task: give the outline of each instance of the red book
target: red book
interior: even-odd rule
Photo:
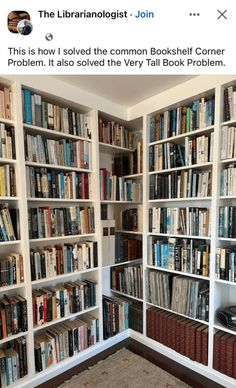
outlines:
[[[213,367],[214,369],[219,371],[220,365],[220,339],[225,333],[221,331],[218,331],[214,336],[214,344],[213,361]]]
[[[207,365],[208,365],[208,327],[206,327],[202,332],[202,342],[201,347],[202,351],[201,356],[201,360],[202,364]]]
[[[173,318],[173,314],[172,313],[168,315],[166,321],[167,321],[166,324],[166,346],[171,347],[172,338],[171,327],[171,322]]]
[[[226,344],[228,339],[230,338],[231,334],[227,333],[226,333],[221,337],[220,338],[220,355],[219,370],[220,372],[225,374],[226,372]]]
[[[235,380],[236,378],[236,341],[234,342],[233,355],[233,376],[232,376]]]
[[[191,326],[197,325],[195,321],[190,321],[186,324],[185,331],[185,353],[184,355],[189,358],[190,358],[190,332]]]
[[[176,350],[176,325],[177,321],[179,318],[179,316],[175,315],[173,315],[173,317],[171,321],[171,348],[174,350]]]
[[[231,335],[227,341],[226,346],[226,372],[225,370],[226,375],[232,377],[233,375],[233,360],[234,344],[236,340],[236,337],[233,335]]]
[[[176,327],[175,331],[176,339],[176,349],[175,349],[179,354],[180,352],[180,342],[181,344],[180,335],[181,335],[180,332],[181,325],[182,321],[183,321],[187,318],[182,317],[178,317],[180,318],[176,321]]]
[[[180,333],[179,337],[180,339],[180,354],[185,355],[185,334],[186,326],[189,322],[189,319],[185,318],[187,319],[185,319],[181,321],[180,322]]]
[[[200,323],[196,323],[196,324],[190,327],[190,359],[194,361],[196,361],[196,329],[202,325]]]
[[[206,327],[206,325],[202,325],[196,328],[196,354],[196,361],[200,363],[202,362],[202,332]]]

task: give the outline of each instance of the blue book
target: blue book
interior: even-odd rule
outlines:
[[[65,198],[65,192],[64,177],[64,173],[62,172],[60,172],[59,179],[60,179],[61,189],[61,198]]]
[[[168,243],[164,243],[163,245],[162,243],[162,266],[163,268],[168,269],[169,252],[169,248]]]
[[[176,134],[176,125],[177,121],[176,123],[177,117],[177,109],[174,109],[170,111],[170,136],[175,136]]]
[[[155,265],[159,267],[161,267],[161,245],[159,241],[157,241],[155,245]]]
[[[194,100],[192,103],[192,130],[195,130],[199,128],[199,108],[200,108],[199,104],[199,100]]]
[[[31,98],[31,92],[27,89],[23,89],[24,107],[24,111],[25,123],[31,125],[32,125],[32,115]]]
[[[161,115],[160,120],[160,139],[163,139],[164,137],[164,115]]]
[[[149,148],[149,171],[153,171],[154,169],[154,148],[155,147],[151,146]]]
[[[155,118],[153,115],[150,119],[150,143],[154,142],[155,140]]]

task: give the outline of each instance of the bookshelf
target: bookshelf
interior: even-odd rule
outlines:
[[[14,113],[12,119],[0,118],[0,124],[4,124],[6,128],[14,127],[16,151],[15,159],[0,156],[0,166],[7,165],[12,166],[16,173],[16,196],[0,195],[0,204],[7,204],[9,208],[19,209],[19,223],[21,235],[18,240],[0,242],[1,262],[12,252],[23,256],[24,278],[20,283],[0,287],[0,299],[6,294],[12,296],[19,295],[27,300],[28,320],[28,331],[0,339],[0,349],[6,349],[10,341],[25,338],[28,363],[28,374],[11,385],[18,387],[31,387],[40,384],[130,336],[134,339],[189,368],[227,387],[235,387],[235,379],[229,376],[230,372],[217,368],[216,349],[223,344],[221,337],[233,339],[236,333],[217,322],[217,309],[235,304],[235,281],[221,277],[215,273],[218,254],[236,250],[236,235],[219,235],[219,216],[220,208],[236,206],[235,191],[221,191],[223,169],[225,178],[234,176],[235,156],[231,146],[225,147],[228,153],[221,159],[222,133],[226,133],[225,127],[236,128],[236,119],[224,115],[224,90],[236,85],[235,76],[201,76],[196,78],[127,109],[112,102],[84,92],[53,77],[25,76],[12,77],[6,76],[0,78],[0,90],[5,87],[10,88]],[[135,152],[133,147],[128,148],[119,144],[104,144],[99,136],[99,118],[106,122],[113,121],[135,133],[140,133],[143,140],[143,171],[124,171],[121,182],[124,186],[129,181],[141,186],[142,197],[138,199],[100,197],[100,168],[112,173],[112,164],[122,156],[127,158]],[[51,288],[79,281],[91,280],[97,283],[96,305],[34,327],[32,312],[32,291]],[[199,318],[161,303],[154,303],[149,297],[149,273],[183,279],[186,284],[201,282],[209,286],[209,320]],[[91,232],[49,236],[29,239],[28,208],[64,209],[79,207],[94,207],[95,229]],[[44,365],[35,370],[34,353],[34,341],[37,340],[37,353],[40,339],[44,338],[44,347],[48,340],[48,335],[55,335],[57,329],[67,330],[76,322],[84,328],[91,316],[99,320],[99,340],[92,345],[53,365]],[[41,96],[41,101],[82,114],[89,118],[91,126],[91,138],[51,129],[34,124],[26,123],[22,115],[22,89],[28,89],[32,95]],[[193,101],[211,100],[215,96],[214,123],[208,123],[186,133],[178,133],[159,139],[150,139],[150,122],[155,115],[186,106],[192,106]],[[92,155],[91,165],[85,168],[72,163],[48,163],[25,160],[25,139],[26,135],[39,136],[54,142],[87,142]],[[88,242],[97,243],[97,265],[78,268],[70,272],[61,273],[59,268],[45,277],[44,269],[36,280],[31,279],[31,251],[36,255],[56,247],[63,249],[84,249]],[[107,246],[103,244],[103,213],[105,208],[109,219],[139,207],[142,220],[139,229],[128,230],[116,223],[115,231],[126,244],[133,239],[142,241],[142,256],[133,258],[124,257],[117,261],[107,255],[107,261],[103,262]],[[149,230],[149,209],[166,209],[173,216],[174,209],[211,209],[211,222],[208,227],[208,233],[198,233],[190,228],[187,234],[183,232],[183,222],[173,230]],[[48,190],[31,195],[28,183],[28,168],[40,175],[45,172],[68,179],[88,173],[92,182],[88,196],[68,195],[56,192],[52,195],[45,195]],[[170,330],[174,323],[181,332],[185,324],[189,333],[196,329],[208,339],[208,353],[205,347],[205,358],[196,360],[183,354],[183,349],[174,349],[174,342],[166,341],[166,331],[158,338],[149,327],[154,315],[159,323],[162,318]],[[189,165],[171,165],[173,161],[150,172],[149,149],[155,147],[169,156],[174,144],[177,150],[204,137],[209,144],[208,159]],[[173,266],[173,262],[155,262],[149,252],[158,241],[164,246],[169,240],[185,244],[186,252],[195,251],[199,267],[184,261],[184,267]],[[111,271],[119,270],[142,265],[142,298],[111,287]],[[125,300],[122,306],[123,325],[121,333],[116,332],[109,338],[104,336],[103,303],[108,309],[115,300]],[[167,196],[168,190],[150,197],[150,183],[160,182],[157,177],[168,180],[179,179],[179,189]],[[209,190],[196,190],[194,195],[180,182],[194,177],[210,184]],[[141,326],[128,328],[127,312],[130,308],[137,322],[143,321]],[[210,142],[214,135],[214,152],[210,155]],[[208,266],[208,271],[203,273],[203,267]],[[103,301],[102,295],[107,295],[107,301]],[[89,321],[94,329],[95,322]],[[108,227],[114,228],[114,223]]]

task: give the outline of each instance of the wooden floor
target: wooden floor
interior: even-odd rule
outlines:
[[[194,388],[224,388],[224,387],[191,370],[160,354],[154,351],[148,347],[130,338],[129,338],[91,358],[71,369],[53,379],[50,380],[45,383],[38,386],[40,388],[53,388],[58,386],[68,380],[73,376],[78,374],[92,366],[103,360],[120,349],[125,348],[142,357],[156,365],[184,382],[190,386]]]

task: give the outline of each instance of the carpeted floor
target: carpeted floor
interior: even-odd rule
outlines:
[[[165,388],[188,388],[191,387],[164,371],[150,362],[126,349],[122,349],[109,357],[81,373],[73,377],[68,381],[61,385],[60,388],[158,388],[156,387]]]

